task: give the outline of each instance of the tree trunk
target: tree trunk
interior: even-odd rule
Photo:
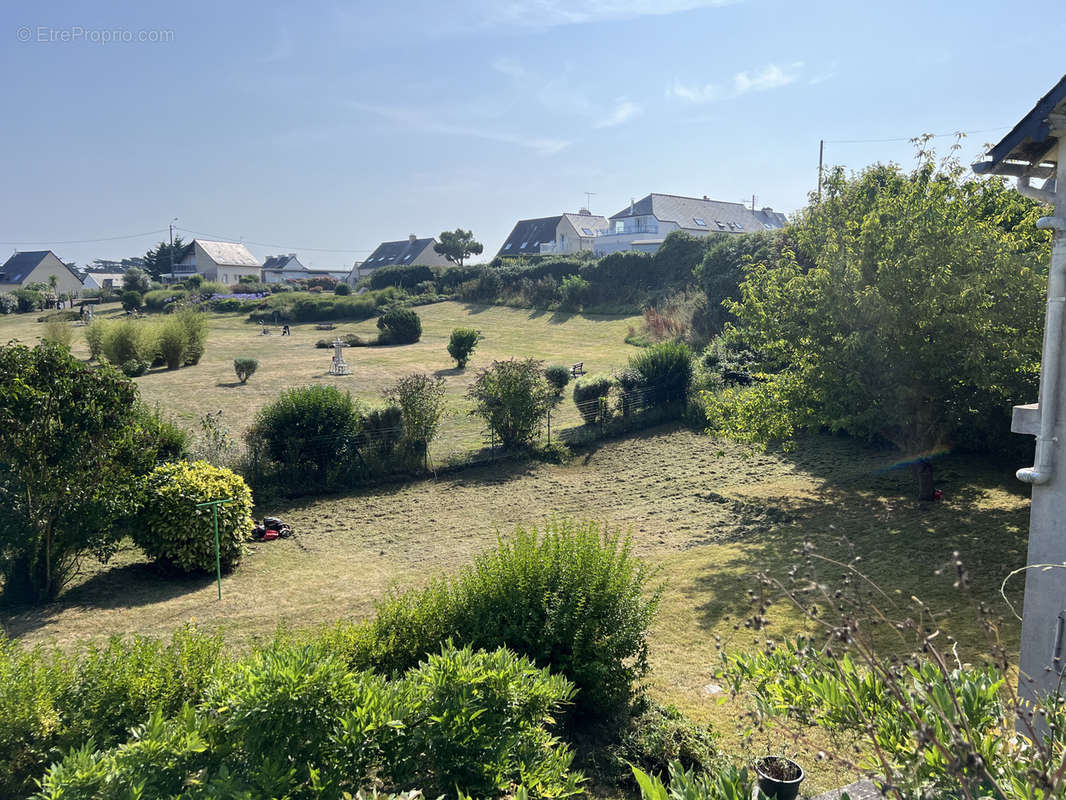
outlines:
[[[916,476],[918,484],[918,499],[921,501],[930,501],[934,500],[934,492],[933,469],[931,462],[923,458],[915,462],[913,466],[913,470]]]

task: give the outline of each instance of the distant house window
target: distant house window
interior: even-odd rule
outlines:
[[[520,249],[523,249],[527,247],[528,241],[526,241],[521,244]]]
[[[736,227],[738,230],[742,230],[744,229],[742,224],[740,223],[736,223]]]
[[[615,233],[618,234],[624,233],[624,220],[617,220],[615,223]]]
[[[707,224],[705,220],[701,218],[694,218],[694,221],[698,226],[707,227]]]

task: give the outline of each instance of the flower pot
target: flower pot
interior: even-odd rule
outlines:
[[[800,786],[806,775],[799,764],[783,756],[767,756],[756,761],[755,765],[758,787],[762,793],[777,800],[795,800],[798,794]]]

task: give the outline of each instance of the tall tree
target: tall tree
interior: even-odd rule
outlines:
[[[186,246],[180,235],[174,238],[173,248],[168,242],[161,242],[153,249],[149,249],[142,259],[143,263],[139,265],[150,275],[153,280],[159,280],[161,275],[171,272],[172,263],[176,264],[180,259],[180,255]],[[170,258],[173,253],[173,260]]]
[[[735,333],[762,357],[760,379],[751,387],[705,395],[712,427],[747,440],[785,439],[798,429],[824,428],[893,443],[913,463],[921,499],[933,499],[931,454],[953,446],[988,448],[1008,430],[1011,405],[1036,395],[1041,343],[1041,312],[1050,237],[1034,228],[1040,207],[995,180],[966,179],[962,166],[950,159],[937,164],[932,154],[919,151],[919,165],[909,174],[894,165],[875,165],[850,178],[840,168],[831,172],[823,187],[825,199],[807,207],[789,233],[796,249],[785,249],[776,262],[750,265],[738,301],[725,304],[737,319]]]
[[[88,551],[102,558],[110,555],[122,533],[118,523],[132,510],[138,477],[147,474],[161,458],[180,456],[184,437],[151,415],[137,400],[137,388],[110,367],[91,368],[74,358],[65,346],[47,341],[32,349],[16,343],[0,347],[0,507],[5,510],[0,532],[0,568],[4,594],[11,599],[36,602],[54,598],[76,570],[79,558]]]
[[[472,231],[457,229],[453,231],[445,231],[440,234],[440,241],[434,245],[434,250],[437,254],[442,255],[449,261],[461,267],[470,255],[477,255],[483,253],[483,244],[474,240]]]

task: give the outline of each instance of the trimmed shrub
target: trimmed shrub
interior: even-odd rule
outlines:
[[[159,327],[157,348],[160,355],[169,370],[174,370],[180,368],[185,360],[187,348],[187,331],[179,319],[171,317],[162,322]]]
[[[95,319],[85,330],[85,335],[90,354],[90,359],[95,360],[99,360],[104,354],[103,344],[107,327],[109,323],[101,319]]]
[[[480,331],[468,328],[457,328],[452,331],[447,348],[448,353],[457,362],[457,368],[465,368],[469,358],[482,337]]]
[[[340,296],[347,296],[351,294],[351,287],[346,283],[341,282],[337,284],[334,290],[335,295]]]
[[[247,379],[256,372],[259,364],[257,359],[250,357],[239,357],[234,360],[234,369],[237,377],[242,384],[246,383]]]
[[[589,425],[604,421],[608,412],[606,400],[612,385],[612,378],[608,375],[599,373],[579,377],[574,386],[573,395],[574,401],[585,423]]]
[[[564,307],[575,310],[580,309],[585,302],[587,297],[590,285],[588,280],[576,274],[565,277],[560,285],[560,291],[562,298],[562,303]]]
[[[15,313],[18,309],[18,300],[12,293],[0,293],[0,314],[6,315],[8,314]]]
[[[187,290],[175,288],[166,288],[147,292],[143,297],[143,305],[150,310],[157,311],[165,311],[173,305],[185,301],[188,297],[189,293]]]
[[[128,320],[107,321],[102,341],[103,354],[112,364],[123,365],[130,361],[137,361],[149,364],[154,360],[157,348],[156,329],[150,321]]]
[[[481,371],[467,395],[475,403],[473,412],[484,418],[506,449],[511,449],[527,445],[537,432],[542,420],[555,403],[556,394],[544,376],[541,362],[535,359],[496,361],[488,368]]]
[[[414,310],[398,306],[392,306],[378,319],[377,326],[381,332],[379,336],[379,343],[388,344],[408,344],[417,342],[420,338],[422,331],[421,321],[417,314]]]
[[[142,294],[134,290],[131,290],[122,292],[121,299],[121,304],[123,309],[127,311],[134,311],[140,309],[142,305]]]
[[[645,402],[650,405],[656,405],[684,401],[692,378],[693,366],[693,354],[688,346],[679,342],[661,342],[644,349],[630,358],[629,367],[641,374],[642,387],[646,389]]]
[[[236,566],[242,553],[242,542],[252,529],[252,494],[242,477],[227,469],[216,467],[204,461],[167,463],[155,468],[146,479],[142,492],[142,507],[131,538],[148,556],[185,572],[213,572],[216,565],[215,538],[212,510],[195,507],[198,503],[229,498],[234,502],[218,505],[219,556],[222,569],[229,572]]]
[[[277,466],[283,479],[294,492],[334,488],[337,483],[351,474],[359,459],[357,444],[364,412],[364,404],[333,386],[308,386],[289,389],[260,411],[246,437],[255,457]]]
[[[120,365],[120,370],[128,377],[139,377],[145,374],[150,367],[149,362],[135,358],[131,358]]]
[[[544,373],[546,378],[556,391],[560,396],[567,385],[568,385],[572,377],[571,368],[564,365],[551,365],[545,369]]]

